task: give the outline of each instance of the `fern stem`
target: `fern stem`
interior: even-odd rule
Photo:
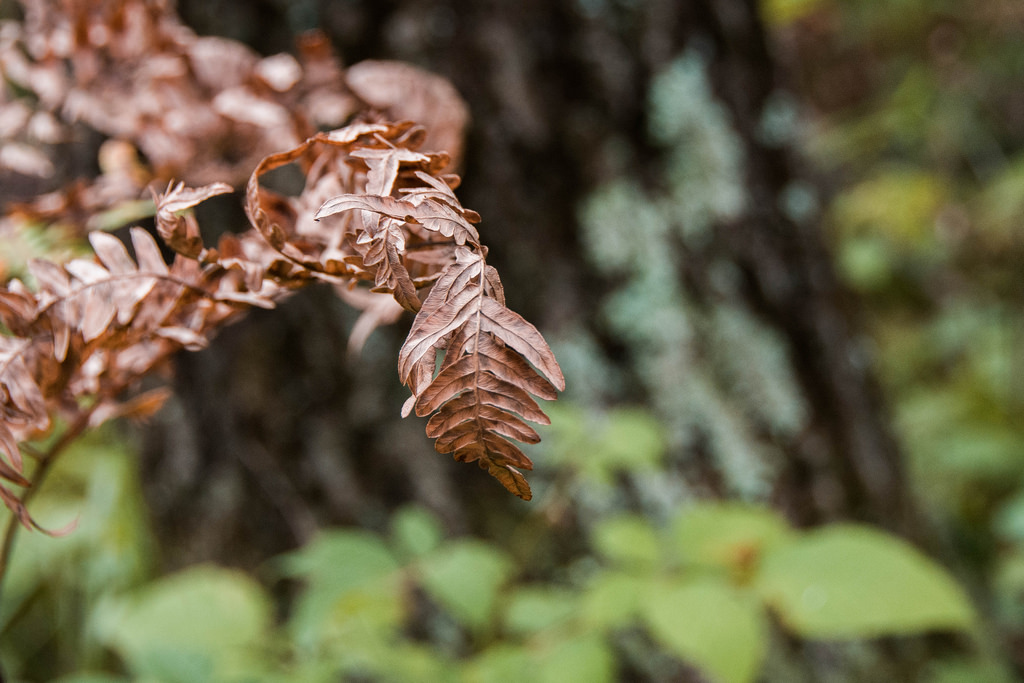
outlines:
[[[38,465],[33,474],[32,486],[26,490],[21,499],[23,504],[27,505],[35,494],[39,491],[47,475],[60,454],[88,427],[93,410],[92,407],[78,416],[47,451],[38,457]],[[3,584],[10,565],[10,561],[18,531],[21,525],[17,516],[13,513],[5,529],[2,544],[0,548],[0,600],[3,595]]]

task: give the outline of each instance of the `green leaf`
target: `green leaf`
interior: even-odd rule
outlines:
[[[426,510],[417,506],[410,505],[402,508],[393,515],[391,523],[391,532],[394,546],[398,554],[405,558],[412,558],[419,557],[435,549],[440,543],[443,538],[443,531],[439,522],[435,516]]]
[[[1004,540],[1018,544],[1024,543],[1024,492],[1018,492],[1015,496],[1000,507],[993,520],[993,530]]]
[[[931,466],[942,469],[945,476],[999,483],[1021,476],[1024,471],[1024,463],[1020,457],[1024,443],[1018,430],[1005,425],[980,423],[955,425],[940,441],[934,438],[933,444],[941,449],[932,459]]]
[[[462,680],[466,683],[516,683],[528,677],[535,667],[526,649],[522,647],[500,644],[486,650],[464,666]]]
[[[152,199],[141,199],[137,200],[124,200],[107,210],[94,215],[89,219],[88,228],[92,230],[112,231],[127,225],[155,215],[155,205]]]
[[[994,599],[994,616],[1003,628],[1010,628],[1016,631],[1024,628],[1024,555],[1019,548],[1003,556],[996,564],[991,582]]]
[[[374,670],[379,673],[379,680],[391,683],[422,683],[426,681],[452,681],[457,679],[457,670],[454,664],[444,658],[437,647],[426,644],[422,645],[405,641],[401,642],[382,642]],[[329,680],[336,681],[338,677],[333,677]]]
[[[589,413],[572,404],[557,405],[545,408],[550,414],[552,424],[544,430],[545,438],[549,444],[546,463],[550,465],[562,465],[574,468],[585,476],[601,482],[609,482],[616,473],[654,469],[662,461],[665,450],[665,440],[661,424],[649,411],[638,408],[622,408],[599,413]]]
[[[494,612],[499,590],[511,573],[512,564],[504,554],[479,541],[463,540],[446,544],[420,561],[419,568],[424,589],[457,619],[466,626],[479,630],[487,626]]]
[[[585,589],[580,610],[581,620],[587,625],[594,628],[619,628],[628,625],[639,613],[644,597],[655,586],[648,576],[640,577],[622,572],[611,572],[605,571],[597,574]]]
[[[168,682],[212,681],[227,680],[251,669],[258,659],[254,655],[262,650],[271,625],[272,608],[268,597],[260,586],[242,573],[211,566],[199,566],[156,581],[133,595],[103,604],[96,618],[96,627],[102,639],[120,655],[136,675]]]
[[[897,258],[890,242],[880,235],[858,235],[847,238],[839,245],[837,259],[839,269],[845,281],[858,290],[871,291],[881,290],[890,283],[895,268]]]
[[[555,587],[523,587],[515,590],[509,599],[504,618],[505,629],[513,634],[530,635],[559,625],[577,614],[579,601],[577,594]]]
[[[927,670],[925,683],[1011,683],[1019,679],[1003,668],[999,662],[979,657],[975,658],[950,658],[931,663]]]
[[[464,666],[461,680],[465,683],[517,683],[528,680],[535,680],[541,683],[558,683],[569,682],[601,683],[614,681],[615,658],[608,644],[602,636],[594,634],[572,635],[555,640],[532,641],[529,646],[513,646],[506,643],[491,647]]]
[[[636,408],[620,408],[609,413],[600,440],[600,446],[588,456],[598,456],[604,466],[611,470],[633,471],[653,468],[661,461],[666,447],[662,427],[656,417],[647,410]]]
[[[569,681],[577,681],[589,683],[609,683],[614,680],[615,666],[615,659],[609,646],[603,637],[593,634],[586,634],[559,641],[537,658],[537,677],[541,683],[561,683]],[[521,681],[525,677],[521,675],[515,679]]]
[[[949,189],[939,175],[909,167],[894,167],[880,170],[872,177],[862,181],[838,196],[833,206],[833,215],[839,230],[845,235],[869,233],[884,235],[892,241],[896,250],[924,246],[935,239],[934,223],[936,215],[949,196]]]
[[[631,515],[624,515],[602,520],[594,529],[593,544],[598,553],[613,563],[619,565],[649,568],[658,564],[661,554],[661,544],[650,522],[639,516]]]
[[[332,590],[339,592],[357,587],[398,569],[398,564],[382,540],[371,533],[362,531],[336,530],[321,533],[305,547],[280,559],[283,570],[289,576],[306,578],[315,583],[330,586]]]
[[[810,533],[788,545],[770,552],[763,562],[757,583],[762,598],[776,610],[785,625],[799,635],[817,638],[861,638],[912,633],[935,629],[969,629],[974,621],[973,610],[964,592],[942,568],[908,544],[892,536],[866,527],[851,525],[835,525]]]
[[[819,10],[822,6],[827,4],[827,0],[760,0],[761,11],[767,22],[779,27],[787,26],[795,23],[801,19]]]
[[[762,608],[752,596],[730,585],[723,578],[703,577],[652,594],[645,605],[643,617],[653,636],[671,652],[698,667],[716,681],[723,683],[746,683],[756,679],[766,652],[766,627]]]
[[[32,505],[33,515],[44,527],[58,529],[76,520],[75,532],[59,538],[33,533],[20,535],[3,583],[3,598],[0,602],[0,628],[7,628],[22,610],[23,601],[46,591],[57,590],[94,600],[105,594],[136,585],[148,573],[151,538],[135,473],[135,455],[111,429],[99,429],[87,433],[72,444],[57,461]],[[7,523],[10,518],[8,509],[0,510],[0,522]]]
[[[736,503],[706,503],[680,512],[673,524],[673,538],[679,554],[687,564],[724,567],[735,570],[750,569],[764,552],[785,542],[791,537],[792,532],[785,521],[777,514],[769,509]]]
[[[281,559],[282,569],[288,575],[307,579],[307,586],[298,599],[289,627],[300,647],[309,650],[324,644],[339,652],[354,655],[348,659],[356,663],[363,662],[359,655],[371,656],[373,647],[390,637],[401,618],[402,600],[397,562],[381,539],[367,532],[338,530],[323,533],[302,549]],[[361,648],[353,647],[353,640],[359,640]]]

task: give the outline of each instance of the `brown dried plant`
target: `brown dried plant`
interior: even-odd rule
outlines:
[[[357,326],[360,340],[378,323],[394,321],[400,309],[417,314],[397,360],[400,379],[412,390],[402,415],[431,416],[425,428],[439,451],[478,465],[523,499],[532,497],[522,472],[533,464],[514,442],[534,443],[540,439],[528,422],[549,421],[534,398],[554,399],[565,383],[551,350],[535,327],[506,307],[502,285],[477,231],[478,214],[462,206],[454,192],[460,182],[448,153],[423,151],[424,143],[447,144],[459,154],[465,110],[450,85],[403,65],[365,62],[349,84],[321,38],[308,39],[300,69],[281,59],[269,65],[221,41],[237,68],[215,85],[201,67],[201,40],[190,34],[156,1],[46,3],[27,3],[22,38],[36,53],[0,44],[0,64],[9,78],[12,62],[25,74],[66,75],[39,95],[34,107],[66,116],[71,109],[98,129],[144,151],[151,165],[141,176],[199,178],[196,188],[177,181],[152,195],[157,233],[176,256],[167,264],[155,237],[140,227],[130,229],[130,246],[104,231],[87,234],[94,256],[62,262],[36,258],[27,266],[35,287],[11,278],[0,292],[0,498],[24,526],[36,526],[24,502],[65,445],[84,431],[118,415],[146,416],[158,408],[166,393],[160,389],[125,398],[141,379],[178,351],[202,348],[219,329],[254,307],[272,308],[292,291],[313,282],[327,282],[366,312]],[[276,143],[287,151],[267,152],[251,163],[243,201],[251,226],[238,233],[226,233],[214,247],[205,245],[192,209],[213,196],[233,191],[238,168],[203,156],[234,133],[263,150]],[[112,91],[135,99],[141,86],[168,103],[160,121],[111,109],[102,103]],[[290,164],[305,178],[300,192],[286,196],[261,184],[264,174]],[[199,107],[206,128],[175,127],[165,119],[177,108]],[[425,125],[387,122],[388,112],[423,115]],[[167,63],[142,67],[143,38]],[[349,124],[314,134],[315,124],[333,116],[350,119]],[[86,207],[115,206],[126,194],[117,192]],[[30,445],[56,432],[56,440],[42,453]],[[181,147],[197,151],[191,168],[182,167]],[[135,80],[135,88],[108,75],[118,70]],[[53,39],[62,29],[72,32],[70,44]],[[66,47],[62,55],[43,49],[50,43]],[[40,460],[35,469],[25,469],[25,456]]]

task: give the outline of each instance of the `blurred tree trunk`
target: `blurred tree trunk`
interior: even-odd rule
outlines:
[[[804,411],[798,428],[776,433],[746,412],[745,430],[781,455],[765,497],[801,525],[846,518],[872,522],[912,538],[920,538],[899,455],[846,294],[837,280],[816,217],[797,219],[782,209],[798,182],[791,143],[765,137],[766,109],[776,102],[781,83],[753,0],[650,0],[646,2],[563,0],[433,0],[264,3],[183,1],[179,11],[198,31],[239,37],[266,53],[286,48],[293,33],[319,25],[330,34],[346,64],[369,58],[406,60],[448,77],[467,98],[473,118],[460,198],[484,217],[482,232],[506,284],[510,306],[547,331],[577,329],[589,334],[604,360],[625,382],[606,394],[613,399],[646,400],[652,388],[635,372],[636,350],[593,314],[618,284],[584,257],[587,238],[579,232],[578,207],[623,169],[639,186],[655,193],[664,181],[655,170],[668,152],[650,140],[648,104],[652,78],[687,50],[701,55],[713,93],[742,152],[741,209],[716,225],[699,250],[682,245],[679,287],[693,308],[707,312],[726,304],[781,341]],[[354,317],[326,290],[296,296],[279,311],[256,315],[223,333],[208,351],[178,360],[177,400],[150,432],[145,476],[158,530],[176,552],[172,565],[207,559],[251,566],[308,538],[320,524],[351,523],[380,528],[393,507],[414,500],[438,512],[454,532],[499,530],[524,509],[478,471],[434,453],[418,422],[397,417],[403,396],[393,365],[405,329],[381,330],[356,362],[345,357],[346,332]],[[866,656],[818,645],[798,655],[800,676],[809,681],[842,670],[884,675],[874,680],[910,680],[918,652],[899,656],[880,648]],[[706,459],[699,439],[672,454],[697,491],[733,492],[729,471]],[[723,289],[714,278],[727,263],[737,284]],[[728,403],[738,389],[726,387],[715,395]]]

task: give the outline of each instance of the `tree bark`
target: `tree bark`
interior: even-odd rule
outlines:
[[[746,147],[748,163],[747,184],[750,212],[724,231],[726,247],[746,273],[751,302],[789,341],[793,363],[814,412],[809,428],[789,453],[794,456],[778,501],[802,522],[849,517],[872,522],[911,537],[921,538],[898,447],[894,439],[855,316],[852,298],[839,282],[818,222],[796,223],[782,212],[783,192],[799,177],[793,168],[793,150],[763,145],[758,133],[768,100],[780,86],[764,27],[755,11],[756,3],[730,0],[708,3],[708,23],[723,57],[716,66],[716,88],[732,115]]]

